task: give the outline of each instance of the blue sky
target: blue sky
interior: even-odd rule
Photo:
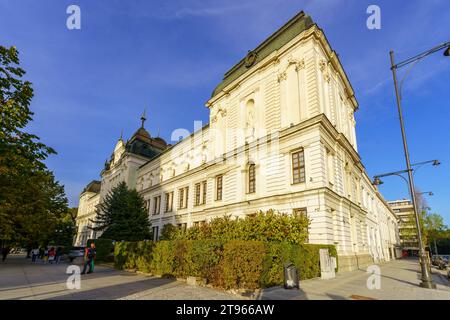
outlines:
[[[359,152],[370,176],[404,168],[401,138],[389,65],[389,50],[393,49],[400,61],[450,39],[450,3],[446,0],[410,1],[319,0],[299,1],[286,0],[222,1],[162,1],[74,0],[70,1],[0,0],[0,45],[17,45],[21,53],[22,66],[27,70],[26,78],[33,82],[35,93],[32,105],[35,116],[28,129],[41,137],[42,141],[56,149],[59,155],[49,157],[47,164],[65,186],[71,205],[77,205],[79,193],[90,180],[97,179],[105,159],[109,157],[122,130],[126,139],[138,128],[140,115],[146,105],[148,110],[147,128],[154,136],[158,132],[168,141],[173,128],[185,128],[192,130],[194,120],[208,121],[208,112],[204,105],[214,88],[227,70],[299,11],[304,9],[324,31],[332,47],[336,50],[354,88],[361,108],[356,115]],[[438,158],[442,163],[441,167],[424,166],[416,174],[416,185],[423,191],[433,191],[435,195],[426,199],[433,212],[441,213],[450,226],[450,133],[450,59],[437,52],[417,64],[404,82],[403,97],[406,127],[413,162]],[[380,189],[388,200],[408,197],[406,185],[400,178],[390,177]],[[81,7],[81,30],[67,30],[66,25],[66,9],[72,3]],[[367,8],[372,3],[381,7],[381,30],[370,30],[366,28]]]

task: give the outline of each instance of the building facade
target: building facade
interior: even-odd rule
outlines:
[[[395,257],[395,248],[398,244],[397,217],[371,182],[360,159],[357,148],[354,113],[358,108],[353,90],[336,54],[331,48],[322,30],[302,11],[252,51],[225,74],[223,80],[215,89],[206,104],[210,114],[209,124],[172,146],[145,160],[137,161],[135,154],[120,153],[118,164],[103,172],[100,196],[118,181],[126,181],[129,186],[137,189],[147,202],[155,240],[165,224],[174,224],[183,229],[219,216],[228,215],[238,218],[263,210],[273,209],[284,214],[305,214],[311,219],[309,243],[334,244],[338,250],[340,270],[350,270],[376,262],[389,260]],[[116,171],[127,172],[128,180],[120,175],[112,184],[110,173],[114,167]]]
[[[403,254],[406,255],[413,256],[411,255],[417,256],[419,250],[419,246],[416,223],[415,222],[415,215],[413,206],[410,200],[402,199],[404,200],[400,200],[390,201],[388,203],[398,218],[398,224],[400,243]]]

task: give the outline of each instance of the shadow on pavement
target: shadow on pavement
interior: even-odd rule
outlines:
[[[162,278],[149,278],[151,279],[146,279],[114,285],[88,290],[70,290],[70,293],[49,298],[47,300],[112,300],[122,298],[147,290],[157,288],[174,282],[177,280]],[[69,290],[65,290],[67,293]]]

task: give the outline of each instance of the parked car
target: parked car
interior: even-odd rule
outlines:
[[[79,247],[73,247],[69,252],[68,257],[71,263],[76,259],[78,258],[82,258],[84,255],[85,247],[81,246]]]
[[[432,264],[441,270],[446,270],[448,267],[449,257],[447,256],[437,255],[439,256],[434,255],[432,259]]]

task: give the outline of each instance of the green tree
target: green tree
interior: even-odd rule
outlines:
[[[15,47],[6,48],[0,45],[0,239],[4,242],[9,242],[13,244],[31,245],[35,243],[42,243],[48,240],[54,230],[57,221],[62,213],[67,211],[67,200],[64,193],[64,189],[55,179],[51,171],[49,171],[43,161],[51,154],[56,153],[53,149],[40,142],[38,137],[23,130],[32,119],[32,114],[30,107],[33,91],[31,83],[22,79],[25,73],[23,69],[19,67],[19,53]]]
[[[136,190],[130,190],[123,181],[110,191],[103,202],[99,206],[97,210],[97,218],[91,221],[94,225],[93,230],[98,231],[103,231],[101,238],[117,240],[137,241],[151,238],[150,229],[151,225],[148,216],[147,210],[143,199]]]
[[[447,236],[447,227],[444,223],[442,216],[436,213],[428,214],[424,217],[423,228],[424,238],[424,242],[428,244],[431,249],[433,243],[436,250],[437,244],[436,246],[436,241],[443,238]]]
[[[52,234],[49,240],[49,243],[63,246],[67,247],[71,247],[76,233],[76,220],[77,208],[69,208],[66,212],[61,214],[59,218],[56,221],[55,230]]]

